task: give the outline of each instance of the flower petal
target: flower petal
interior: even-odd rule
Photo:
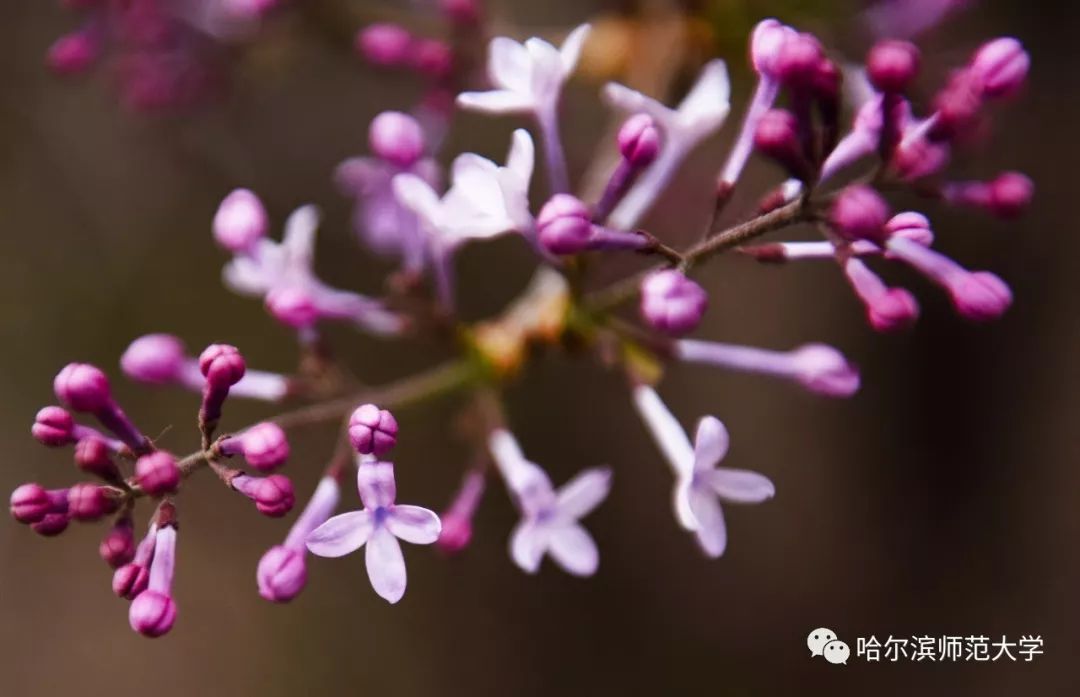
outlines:
[[[249,296],[261,297],[268,291],[271,284],[261,265],[250,257],[237,256],[223,268],[222,276],[224,284],[238,294]]]
[[[697,521],[690,507],[690,494],[692,482],[692,475],[688,475],[678,477],[673,491],[673,503],[676,519],[681,527],[686,530],[693,531],[697,529],[698,525]]]
[[[721,556],[725,550],[727,541],[726,527],[721,507],[713,492],[701,487],[690,487],[689,496],[689,505],[697,524],[696,533],[699,544],[708,556],[714,558]]]
[[[528,52],[524,45],[506,37],[495,37],[489,44],[488,73],[492,83],[505,90],[524,94],[528,93],[532,68],[531,60]]]
[[[419,506],[409,505],[397,505],[392,508],[385,522],[386,526],[396,537],[414,544],[431,544],[438,539],[442,527],[440,519],[433,511]]]
[[[353,157],[345,160],[336,167],[333,176],[335,184],[342,193],[348,196],[357,196],[368,193],[385,185],[391,176],[390,170],[384,165],[373,158],[363,157]]]
[[[439,223],[440,200],[437,194],[428,182],[416,175],[409,173],[403,173],[395,176],[392,181],[395,196],[402,205],[411,210],[433,227],[437,227]]]
[[[457,96],[456,103],[463,108],[497,114],[530,112],[536,107],[530,96],[507,90],[493,90],[484,92],[463,92]]]
[[[720,420],[712,416],[705,416],[699,421],[695,437],[694,450],[694,472],[701,472],[715,469],[716,465],[725,457],[729,446],[729,438],[728,431]]]
[[[730,110],[730,85],[726,65],[723,60],[718,59],[709,62],[702,70],[694,86],[678,106],[678,119],[694,132],[698,138],[704,137],[722,125]]]
[[[775,494],[775,487],[769,479],[760,473],[746,470],[725,468],[721,468],[708,472],[702,473],[698,475],[721,497],[726,500],[739,503],[758,503],[772,498]]]
[[[611,105],[627,112],[634,113],[642,112],[648,114],[666,128],[674,120],[674,112],[670,109],[656,100],[643,94],[618,83],[609,83],[604,86],[602,94],[604,99]]]
[[[332,517],[314,530],[307,536],[306,543],[308,549],[315,555],[325,557],[340,557],[357,550],[367,542],[373,529],[372,518],[369,511],[354,511]]]
[[[584,44],[590,32],[591,28],[590,24],[582,24],[577,27],[566,37],[559,50],[564,78],[573,73],[579,59]]]
[[[524,129],[517,129],[513,132],[511,146],[507,155],[506,168],[520,180],[523,190],[527,191],[535,165],[535,149],[533,141],[528,131]]]
[[[562,85],[564,74],[560,53],[554,46],[540,38],[532,37],[524,43],[531,59],[532,65],[531,81],[530,88],[534,102],[538,105],[555,103]]]
[[[547,547],[548,541],[548,530],[546,526],[539,525],[529,520],[523,520],[513,531],[510,541],[510,553],[513,560],[519,567],[528,573],[532,574],[538,571],[543,554]]]
[[[676,474],[680,476],[692,471],[694,463],[694,452],[689,440],[678,421],[665,405],[652,387],[643,385],[634,389],[633,396],[638,410],[656,442]]]
[[[402,598],[406,588],[407,578],[405,563],[399,542],[393,534],[385,527],[379,527],[372,534],[366,549],[365,560],[369,578],[373,588],[377,594],[392,604],[397,602]]]
[[[561,487],[558,492],[556,505],[558,518],[568,521],[574,521],[586,515],[602,502],[610,491],[612,472],[610,468],[600,467],[586,470],[582,472]]]
[[[396,484],[394,476],[393,464],[388,462],[375,462],[367,461],[360,464],[357,470],[357,481],[358,491],[365,508],[372,510],[393,505],[396,498]]]
[[[585,528],[577,524],[564,527],[560,526],[552,530],[549,537],[548,550],[552,558],[565,570],[573,575],[585,577],[593,575],[597,570],[599,563],[599,554],[595,542]]]
[[[313,204],[297,208],[286,221],[282,247],[285,252],[288,272],[306,275],[310,273],[313,262],[316,230],[319,224],[320,216],[318,209]]]

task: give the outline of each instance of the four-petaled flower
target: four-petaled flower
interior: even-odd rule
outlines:
[[[605,467],[585,470],[556,491],[546,473],[538,466],[525,458],[513,436],[502,429],[492,432],[489,438],[490,451],[522,515],[522,519],[512,534],[509,551],[515,563],[528,573],[537,573],[545,551],[566,571],[577,576],[592,576],[598,568],[599,554],[593,538],[578,521],[604,500],[610,490],[611,470]]]
[[[641,386],[634,391],[635,402],[651,432],[675,472],[674,502],[677,519],[685,529],[695,532],[698,542],[707,555],[714,558],[721,556],[725,550],[727,542],[726,526],[718,499],[739,503],[759,503],[773,497],[776,489],[771,481],[761,474],[745,470],[716,467],[727,453],[729,441],[728,433],[722,422],[711,416],[703,417],[699,422],[693,446],[682,428],[651,387]]]
[[[326,557],[341,557],[366,545],[365,561],[370,581],[376,593],[392,604],[398,602],[405,592],[407,580],[405,563],[398,539],[415,544],[432,544],[438,539],[441,529],[440,519],[433,511],[419,506],[395,504],[396,487],[392,462],[362,461],[358,468],[358,490],[364,509],[334,516],[311,532],[306,541],[308,549],[316,555]]]

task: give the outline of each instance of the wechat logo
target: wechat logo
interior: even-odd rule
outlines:
[[[819,628],[810,632],[807,638],[807,645],[811,653],[811,657],[823,656],[830,664],[846,664],[850,654],[850,647],[844,642],[839,640],[835,632],[826,628]]]

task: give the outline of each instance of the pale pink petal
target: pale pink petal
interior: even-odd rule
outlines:
[[[725,457],[729,446],[729,436],[726,428],[720,420],[712,416],[705,416],[699,422],[695,437],[694,450],[694,470],[698,472],[714,469],[719,462]]]
[[[340,557],[357,550],[367,542],[373,529],[371,514],[367,511],[355,511],[334,516],[311,532],[306,539],[306,545],[313,554],[324,557]]]
[[[396,537],[386,527],[379,527],[372,534],[366,548],[365,560],[370,581],[375,592],[390,603],[396,603],[402,598],[406,588],[407,580],[406,569],[400,545]]]
[[[393,507],[386,519],[385,525],[396,537],[414,544],[431,544],[438,539],[442,527],[439,517],[432,511],[422,507],[411,505],[398,505]]]
[[[608,83],[603,89],[602,95],[609,104],[630,113],[646,113],[666,127],[672,122],[674,115],[673,111],[656,100],[641,93],[617,83]]]
[[[388,183],[390,176],[390,170],[378,161],[367,157],[354,157],[341,162],[334,171],[334,181],[340,191],[345,195],[354,196],[371,192]]]
[[[496,37],[491,42],[489,48],[488,72],[492,82],[497,86],[511,91],[523,93],[528,92],[532,67],[529,54],[525,46],[511,39],[504,37]]]
[[[586,515],[590,512],[605,499],[610,490],[612,473],[610,468],[601,467],[587,470],[579,474],[561,487],[557,493],[557,500],[556,507],[559,518],[567,521],[576,520]]]
[[[465,92],[458,95],[457,104],[462,108],[488,112],[496,114],[507,113],[520,113],[530,111],[536,106],[530,96],[507,90],[494,90],[485,92]]]
[[[531,574],[537,572],[548,541],[548,531],[545,526],[541,526],[524,520],[513,531],[510,542],[510,553],[513,560],[521,569]]]
[[[309,273],[312,267],[314,252],[316,230],[318,226],[320,217],[318,209],[312,205],[307,205],[295,210],[286,221],[282,247],[286,254],[289,271],[304,274]]]
[[[438,226],[440,205],[439,197],[430,184],[419,176],[409,173],[405,173],[394,176],[392,184],[395,196],[402,205],[411,210],[432,226]]]
[[[516,129],[513,134],[511,146],[507,156],[506,168],[516,176],[523,184],[523,187],[526,191],[534,169],[535,159],[535,148],[532,138],[525,129]]]
[[[769,479],[760,473],[738,469],[721,468],[708,472],[702,473],[698,475],[721,497],[729,501],[740,503],[758,503],[772,498],[775,494],[775,487]]]
[[[694,455],[693,448],[682,427],[652,387],[642,385],[634,389],[633,396],[638,411],[660,449],[677,475],[681,476],[692,471],[694,463]]]
[[[270,282],[261,265],[249,257],[237,256],[223,268],[222,276],[224,284],[238,294],[250,296],[261,297],[269,290]]]
[[[679,105],[677,119],[692,130],[697,138],[703,137],[720,127],[730,111],[730,85],[726,65],[723,60],[718,59],[709,62],[703,69],[695,85]]]
[[[581,525],[573,525],[564,527],[560,526],[552,530],[549,537],[548,550],[553,560],[569,573],[579,576],[585,577],[593,575],[597,570],[599,563],[599,554],[595,542],[587,531]]]
[[[589,24],[582,24],[575,28],[565,39],[559,50],[564,77],[573,73],[579,59],[584,44],[588,37],[591,28]]]
[[[552,103],[557,99],[564,75],[559,51],[549,43],[533,36],[524,43],[532,62],[531,84],[530,88],[534,99],[542,103]]]
[[[708,556],[714,558],[721,556],[726,548],[727,538],[726,527],[721,508],[712,491],[699,487],[691,487],[689,494],[689,503],[690,509],[697,523],[696,533],[699,544]]]
[[[396,484],[394,476],[393,464],[388,462],[364,462],[357,468],[357,481],[358,491],[365,508],[373,510],[377,508],[392,506],[396,498]]]

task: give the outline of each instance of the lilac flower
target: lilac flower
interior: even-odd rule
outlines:
[[[357,293],[331,288],[316,277],[313,268],[315,237],[320,215],[314,206],[306,206],[295,210],[286,222],[284,238],[280,243],[261,238],[247,251],[238,253],[224,269],[223,276],[226,285],[239,294],[263,298],[270,312],[280,321],[303,332],[310,332],[319,319],[348,321],[363,329],[378,334],[396,334],[404,328],[402,319],[384,308],[380,302]]]
[[[585,470],[556,491],[546,473],[538,466],[525,458],[513,436],[507,430],[497,429],[489,435],[489,449],[523,518],[513,532],[510,543],[510,553],[515,563],[527,573],[537,573],[544,553],[548,553],[557,564],[570,574],[584,577],[593,575],[598,568],[599,554],[593,539],[579,521],[605,499],[610,489],[611,470],[604,467]]]
[[[835,348],[822,344],[807,344],[790,351],[775,351],[753,347],[694,340],[684,339],[674,342],[674,356],[685,361],[715,365],[746,372],[759,373],[793,380],[812,392],[831,397],[849,397],[858,390],[860,382],[858,370]]]
[[[339,487],[335,476],[325,476],[320,481],[307,505],[292,527],[284,543],[268,550],[258,564],[256,577],[260,596],[273,602],[288,602],[297,596],[303,588],[307,580],[305,557],[307,550],[305,542],[311,532],[326,521],[336,507],[339,499]]]
[[[175,623],[177,612],[177,606],[171,595],[171,587],[174,575],[176,538],[176,528],[174,524],[163,524],[157,531],[154,543],[154,554],[150,566],[147,588],[136,596],[129,609],[129,621],[132,629],[145,636],[152,638],[159,637],[169,632]]]
[[[720,557],[725,550],[727,542],[726,526],[718,498],[735,503],[759,503],[773,497],[776,489],[768,478],[756,472],[716,467],[727,453],[729,441],[727,430],[719,420],[711,416],[703,417],[699,422],[693,446],[678,422],[651,387],[639,386],[634,391],[635,404],[654,438],[675,472],[674,502],[677,519],[684,528],[694,532],[701,547],[709,557]]]
[[[392,462],[362,461],[358,468],[358,491],[365,508],[332,517],[309,534],[306,543],[309,550],[316,555],[326,557],[341,557],[367,545],[365,559],[370,581],[376,593],[392,604],[402,599],[406,587],[406,568],[398,539],[415,544],[432,544],[438,539],[441,529],[439,517],[432,511],[418,506],[396,504],[396,487]]]
[[[672,109],[649,97],[617,83],[609,83],[604,89],[604,98],[614,106],[631,113],[646,113],[654,119],[663,133],[663,143],[659,155],[611,214],[610,219],[614,227],[624,229],[633,228],[664,189],[680,163],[695,146],[722,126],[730,110],[730,87],[725,63],[721,60],[713,60],[704,67],[697,81],[677,109]]]

